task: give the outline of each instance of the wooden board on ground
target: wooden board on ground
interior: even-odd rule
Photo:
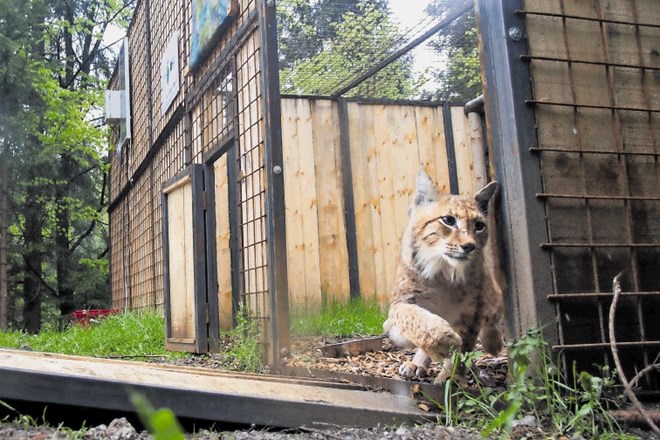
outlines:
[[[130,399],[130,392],[142,392],[154,407],[168,407],[178,416],[210,421],[278,427],[308,427],[328,425],[363,426],[390,425],[423,421],[426,414],[416,408],[409,397],[359,390],[341,385],[279,377],[221,372],[216,370],[191,368],[113,360],[69,356],[13,350],[0,350],[0,399],[80,406],[90,408],[134,412]]]

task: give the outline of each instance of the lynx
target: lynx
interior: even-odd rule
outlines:
[[[383,328],[395,345],[416,349],[414,357],[400,366],[399,373],[406,378],[425,376],[432,361],[442,362],[442,369],[435,382],[445,382],[451,370],[450,351],[454,349],[463,352],[473,350],[479,336],[486,352],[497,355],[502,347],[502,337],[499,327],[503,308],[502,293],[491,273],[485,266],[483,252],[488,236],[488,204],[497,188],[497,182],[491,182],[472,197],[441,195],[426,173],[420,169],[412,206],[409,211],[409,223],[403,235],[395,284],[391,294],[389,315]]]

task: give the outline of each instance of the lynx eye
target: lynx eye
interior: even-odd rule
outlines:
[[[486,225],[484,222],[478,221],[476,222],[475,223],[475,231],[477,232],[481,232],[485,230],[486,229]]]
[[[456,226],[456,218],[452,216],[442,216],[444,217],[440,217],[440,219],[442,222],[444,224],[449,227],[452,227]]]

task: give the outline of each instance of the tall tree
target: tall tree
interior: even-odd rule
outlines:
[[[464,103],[477,97],[482,93],[476,23],[474,12],[470,12],[457,19],[445,30],[441,32],[430,41],[430,46],[441,55],[442,59],[446,60],[446,68],[437,70],[434,74],[435,79],[440,85],[436,91],[424,97],[438,100]],[[429,15],[441,17],[454,8],[456,3],[454,0],[433,0],[427,7],[426,11]]]
[[[23,180],[17,179],[32,155],[22,154],[30,139],[36,139],[37,128],[34,124],[43,109],[34,81],[42,64],[44,54],[42,34],[46,9],[44,3],[39,1],[27,2],[12,0],[2,0],[0,7],[0,74],[0,137],[2,141],[2,170],[0,176],[2,180],[0,235],[2,239],[0,249],[0,281],[1,325],[6,328],[8,322],[7,305],[9,290],[7,271],[9,264],[11,208],[17,206]],[[40,241],[41,230],[36,234],[24,237],[24,261],[15,264],[32,264],[37,272],[41,270],[41,262],[38,249],[40,245],[32,246],[32,240]],[[27,280],[23,284],[24,297],[33,297],[36,287]],[[37,203],[42,199],[33,191],[28,199]],[[38,330],[39,325],[29,327],[31,331]]]
[[[112,22],[126,21],[131,11],[132,1],[121,3],[110,1],[100,2],[92,0],[56,0],[53,9],[53,22],[49,35],[51,52],[57,65],[58,88],[48,95],[54,97],[49,102],[52,112],[48,114],[47,124],[59,130],[48,131],[43,139],[59,157],[54,183],[54,236],[57,286],[54,290],[61,316],[69,315],[76,307],[74,278],[80,262],[76,252],[86,239],[90,238],[103,216],[105,201],[106,171],[102,157],[104,146],[104,133],[90,122],[86,115],[94,108],[98,108],[102,98],[99,91],[109,76],[111,65],[102,48],[102,37]],[[90,188],[94,191],[93,196],[88,193]]]
[[[3,143],[0,151],[0,330],[6,330],[8,326],[8,240],[9,219],[8,215],[9,199],[8,167],[9,149],[9,145],[0,134],[0,141]]]
[[[22,308],[22,317],[9,316],[8,322],[32,332],[40,331],[42,316],[67,315],[77,307],[107,304],[109,298],[107,262],[107,214],[105,210],[107,187],[107,169],[104,147],[105,134],[99,122],[101,95],[113,63],[101,40],[110,23],[125,24],[130,14],[131,2],[84,0],[0,0],[0,153],[3,165],[0,170],[0,315],[7,317],[7,298]]]
[[[326,95],[334,93],[391,53],[400,37],[399,28],[390,18],[387,0],[366,0],[343,2],[324,1],[314,2],[296,0],[281,7],[282,11],[278,15],[280,22],[280,46],[281,88],[283,93]],[[368,81],[350,91],[347,95],[354,95],[387,98],[408,98],[416,93],[417,87],[412,78],[412,61],[410,57],[404,57],[386,67]]]
[[[279,59],[281,68],[290,68],[298,61],[313,57],[323,51],[323,41],[333,41],[337,36],[335,25],[343,21],[343,15],[349,12],[359,13],[358,4],[363,0],[347,0],[343,1],[329,0],[321,0],[313,2],[308,0],[285,0],[278,2],[278,11]]]

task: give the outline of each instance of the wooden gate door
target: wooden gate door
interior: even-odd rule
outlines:
[[[209,299],[216,304],[217,316],[219,320],[219,327],[224,331],[232,328],[238,311],[241,297],[241,284],[239,280],[240,264],[239,214],[237,181],[238,169],[236,146],[236,139],[230,135],[226,140],[208,151],[204,156],[205,169],[206,219],[207,282]]]
[[[166,339],[166,349],[202,353],[216,349],[218,344],[217,302],[207,292],[206,269],[207,261],[205,249],[205,216],[203,165],[192,165],[188,169],[166,182],[162,191],[163,223],[164,279],[164,296]]]

